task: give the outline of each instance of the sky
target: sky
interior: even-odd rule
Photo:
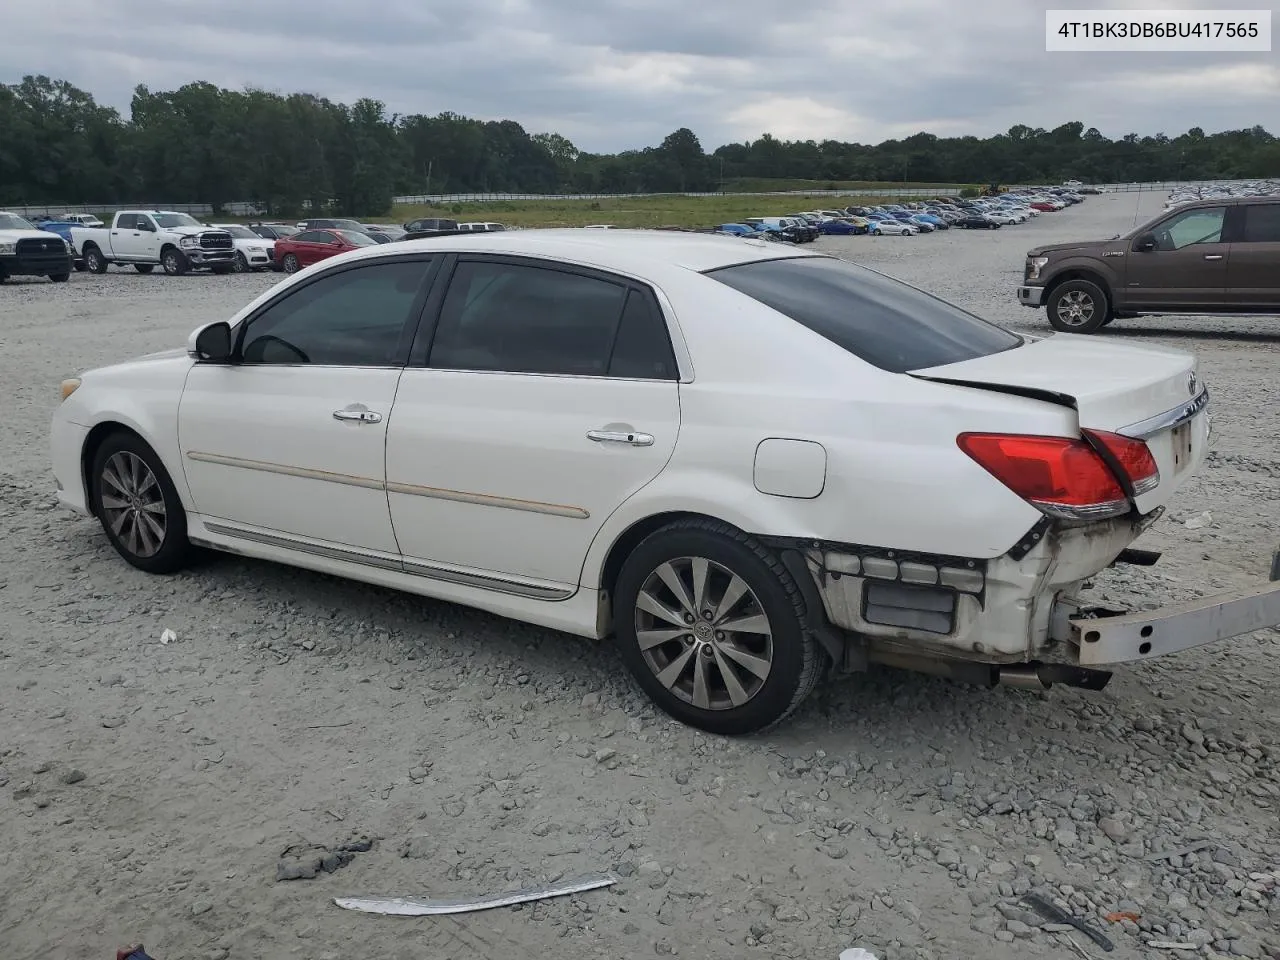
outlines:
[[[307,92],[349,103],[363,96],[381,100],[393,114],[455,112],[483,119],[513,119],[531,133],[560,132],[580,149],[598,153],[650,147],[681,126],[694,130],[706,150],[770,133],[777,138],[874,143],[923,131],[943,136],[990,136],[1019,123],[1048,128],[1076,119],[1114,138],[1128,133],[1176,135],[1195,125],[1209,132],[1261,125],[1280,134],[1280,47],[1271,53],[1045,53],[1045,8],[1225,7],[1212,1],[1109,4],[1004,0],[454,0],[57,0],[56,4],[7,3],[0,32],[0,83],[39,73],[70,81],[127,116],[134,86],[166,91],[199,79],[237,90],[250,86],[282,93]]]

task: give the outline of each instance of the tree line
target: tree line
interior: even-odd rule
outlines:
[[[781,141],[766,133],[752,142],[726,144],[709,153],[689,128],[678,129],[656,146],[610,154],[590,154],[557,133],[532,133],[513,120],[482,121],[451,113],[402,115],[389,113],[381,101],[365,98],[348,105],[303,92],[285,95],[258,89],[228,90],[203,81],[156,93],[141,85],[134,90],[128,119],[67,81],[31,75],[0,90],[0,205],[154,202],[254,202],[275,216],[295,215],[306,203],[338,213],[368,215],[387,213],[394,195],[429,193],[656,193],[731,189],[736,180],[769,178],[811,181],[815,189],[845,181],[949,183],[1001,183],[1151,181],[1265,177],[1280,174],[1280,140],[1261,127],[1207,134],[1197,126],[1176,137],[1127,135],[1114,141],[1076,121],[1048,130],[1018,124],[996,136],[941,138],[925,132],[872,145],[834,141]]]

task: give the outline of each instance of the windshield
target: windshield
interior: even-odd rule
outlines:
[[[19,216],[11,214],[0,214],[0,229],[17,230],[33,230],[37,229],[32,223]]]
[[[897,373],[954,363],[1011,349],[1024,343],[1017,335],[902,282],[836,257],[817,256],[760,261],[711,270],[704,275],[723,283],[789,317],[864,360],[884,370]]]
[[[188,227],[193,226],[197,227],[204,226],[198,220],[186,214],[176,213],[160,213],[151,215],[160,228]]]
[[[375,240],[366,233],[350,230],[339,230],[338,233],[348,242],[355,245],[376,245],[377,241]]]

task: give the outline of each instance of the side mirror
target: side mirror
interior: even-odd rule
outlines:
[[[1150,252],[1155,250],[1157,246],[1157,242],[1153,233],[1145,233],[1136,238],[1134,246],[1135,251],[1140,252]]]
[[[226,363],[230,361],[232,353],[231,332],[230,325],[224,321],[219,321],[200,328],[191,335],[188,344],[188,354],[197,361],[209,363]]]

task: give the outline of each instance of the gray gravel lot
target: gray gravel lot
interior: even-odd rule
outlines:
[[[1035,889],[1106,928],[1118,957],[1280,957],[1280,633],[1274,630],[1122,671],[1105,692],[984,690],[885,669],[822,688],[792,722],[765,737],[727,741],[669,723],[632,690],[610,649],[443,604],[246,559],[219,556],[176,578],[150,578],[119,561],[94,523],[54,509],[46,435],[60,380],[85,368],[180,344],[197,324],[227,315],[277,279],[276,275],[167,277],[114,270],[61,285],[13,281],[0,290],[0,758],[0,939],[7,959],[101,958],[138,939],[158,958],[512,957],[553,950],[556,957],[781,957],[832,960],[847,946],[868,946],[882,959],[1076,957],[1067,936],[1016,901]],[[1261,579],[1280,534],[1280,320],[1161,318],[1117,321],[1104,336],[1195,350],[1213,394],[1216,451],[1141,545],[1166,551],[1158,567],[1107,572],[1095,585],[1099,596],[1138,606],[1211,593]],[[1020,329],[1048,332],[1046,320],[1013,300],[1025,250],[1037,242],[1111,235],[1133,224],[1138,198],[1111,194],[1016,227],[905,238],[826,238],[817,245],[880,268]],[[477,895],[610,867],[624,878],[617,887],[532,906],[450,918],[379,918],[340,911],[333,895]],[[276,881],[285,848],[316,846],[312,859],[359,835],[376,841],[340,870],[308,880]],[[1103,952],[1076,932],[1069,935],[1092,957]],[[1156,211],[1161,197],[1146,195],[1142,215]]]

